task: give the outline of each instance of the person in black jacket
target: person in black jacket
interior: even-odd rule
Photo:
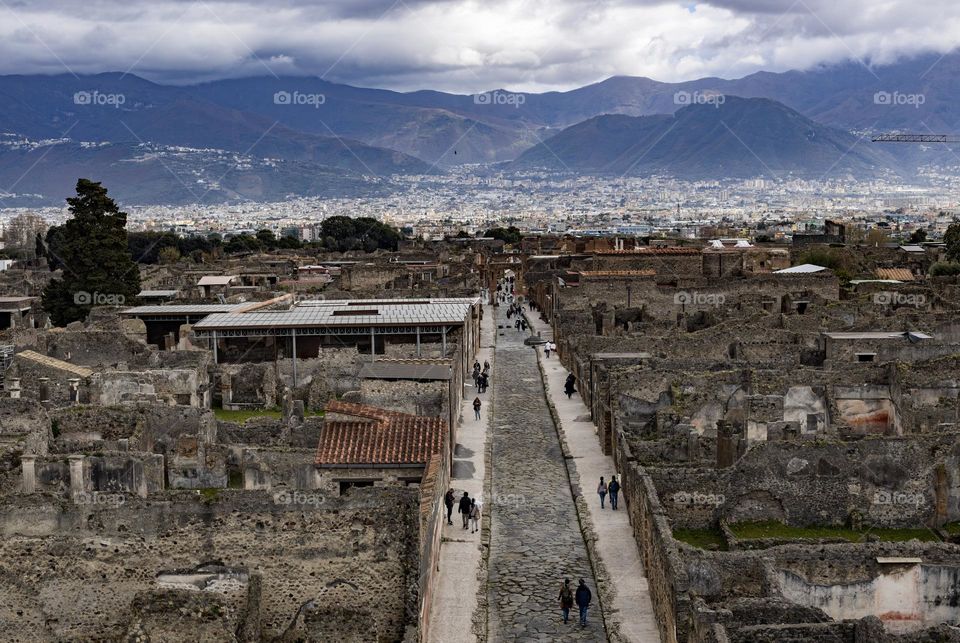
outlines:
[[[618,495],[621,488],[619,483],[614,475],[608,485],[608,490],[610,497],[611,506],[612,510],[617,510],[618,506]]]
[[[571,372],[566,379],[564,389],[569,400],[576,390],[575,383],[576,385],[576,378]]]
[[[446,493],[444,497],[444,503],[446,508],[447,524],[452,526],[452,512],[453,506],[455,502],[455,495],[453,489],[449,489]]]
[[[458,511],[461,515],[463,528],[465,531],[469,526],[469,518],[472,502],[468,495],[468,492],[465,491],[459,502]]]
[[[587,613],[592,597],[592,593],[586,585],[584,580],[580,578],[578,587],[575,594],[575,601],[579,609],[580,619],[580,625],[584,627],[587,625]]]

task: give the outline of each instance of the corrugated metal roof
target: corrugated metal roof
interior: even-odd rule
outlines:
[[[471,304],[479,300],[465,299],[453,299],[410,303],[404,300],[380,300],[367,302],[363,300],[314,302],[306,306],[298,305],[288,310],[247,312],[227,312],[210,315],[195,325],[196,330],[244,328],[276,328],[338,326],[363,326],[380,325],[411,326],[437,324],[462,324],[470,313]]]
[[[821,272],[829,269],[825,267],[813,264],[802,264],[788,268],[774,271],[773,274],[789,274],[812,273]]]

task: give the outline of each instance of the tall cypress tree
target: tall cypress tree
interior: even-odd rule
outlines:
[[[127,216],[107,194],[107,189],[97,182],[80,178],[76,188],[77,196],[67,199],[72,218],[62,225],[50,229],[47,236],[48,243],[47,252],[53,266],[63,268],[62,278],[52,280],[44,290],[42,297],[43,306],[55,324],[62,326],[74,321],[84,321],[93,305],[122,305],[132,303],[141,288],[139,270],[128,250],[126,227]]]

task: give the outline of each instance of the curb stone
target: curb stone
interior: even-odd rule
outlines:
[[[559,441],[582,536],[586,546],[588,557],[597,585],[597,594],[600,611],[608,641],[620,643],[624,640],[620,633],[620,624],[616,612],[612,607],[615,590],[596,546],[597,536],[590,522],[587,503],[582,494],[582,489],[574,458],[570,451],[559,415],[549,393],[550,388],[541,353],[535,348],[537,356],[537,362],[543,384],[545,397]]]

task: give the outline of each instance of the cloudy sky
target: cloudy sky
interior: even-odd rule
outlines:
[[[781,71],[852,59],[877,65],[923,51],[943,53],[960,45],[960,3],[955,0],[715,0],[709,3],[636,0],[266,0],[246,2],[234,0],[0,0],[0,74],[128,71],[156,81],[181,83],[244,75],[316,75],[337,82],[405,90],[428,88],[468,93],[496,88],[530,91],[573,88],[614,75],[643,75],[667,82],[706,76],[737,77],[759,70]]]

